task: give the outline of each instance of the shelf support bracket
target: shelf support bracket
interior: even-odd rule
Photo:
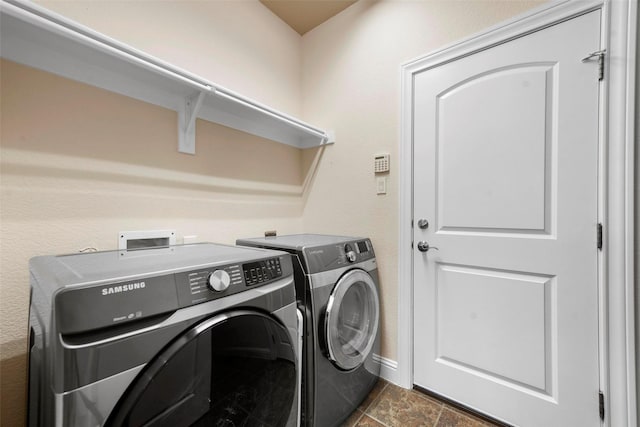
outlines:
[[[325,136],[322,141],[320,145],[334,144],[336,139],[335,132],[336,131],[330,130],[329,130],[325,132]]]
[[[182,153],[191,154],[195,154],[195,122],[204,99],[207,94],[205,91],[199,91],[186,98],[178,111],[178,151]]]

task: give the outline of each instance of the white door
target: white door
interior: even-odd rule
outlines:
[[[414,143],[414,381],[417,385],[514,425],[537,427],[584,427],[600,425],[599,418],[597,243],[598,89],[597,61],[582,63],[581,59],[600,48],[600,11],[595,11],[465,57],[427,69],[415,76],[413,121]],[[436,248],[420,252],[419,240]]]

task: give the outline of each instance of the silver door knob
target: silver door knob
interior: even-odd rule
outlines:
[[[428,220],[423,218],[418,220],[417,224],[420,229],[427,229],[429,225]]]
[[[418,250],[422,252],[426,252],[433,249],[434,250],[440,250],[436,247],[431,246],[425,241],[419,241],[417,244],[417,246]]]

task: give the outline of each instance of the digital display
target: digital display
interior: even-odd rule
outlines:
[[[366,241],[361,241],[357,243],[359,253],[363,253],[368,252]]]
[[[243,265],[244,278],[247,285],[254,285],[263,283],[279,277],[282,275],[280,260],[276,258],[256,262],[248,263]]]

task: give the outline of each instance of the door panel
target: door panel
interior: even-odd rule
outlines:
[[[513,272],[439,264],[436,278],[437,310],[437,358],[452,365],[458,365],[472,374],[489,376],[506,383],[549,393],[551,388],[548,382],[553,364],[549,346],[552,341],[551,332],[550,306],[553,278]]]
[[[596,243],[598,150],[598,94],[597,65],[580,60],[600,47],[600,10],[567,21],[418,73],[413,80],[414,98],[414,218],[428,219],[428,229],[414,228],[414,242],[423,241],[440,250],[414,251],[414,382],[420,386],[517,426],[598,426],[598,300]]]
[[[439,226],[443,229],[463,229],[544,231],[546,214],[546,183],[549,177],[545,153],[550,142],[547,133],[547,118],[553,118],[553,64],[516,66],[489,71],[444,91],[436,100],[436,115],[438,166],[438,188]]]

